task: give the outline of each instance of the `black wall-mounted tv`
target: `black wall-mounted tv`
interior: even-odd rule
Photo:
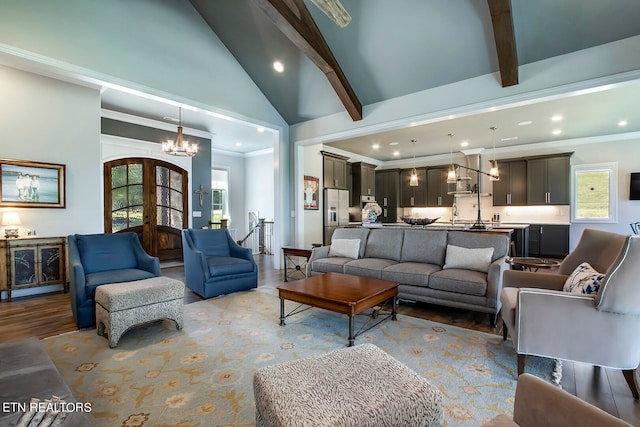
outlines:
[[[630,176],[630,200],[640,200],[640,172],[635,172],[637,173],[631,173]]]

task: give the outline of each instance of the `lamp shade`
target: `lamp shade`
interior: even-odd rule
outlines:
[[[2,221],[2,225],[5,226],[16,226],[21,225],[21,222],[19,216],[17,212],[6,212],[3,214]]]

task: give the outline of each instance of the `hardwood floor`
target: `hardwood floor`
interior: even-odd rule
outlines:
[[[69,293],[57,293],[20,298],[14,298],[12,302],[0,302],[0,342],[7,342],[32,336],[43,338],[77,330],[70,308]],[[634,400],[620,371],[595,367],[581,363],[563,362],[562,388],[569,392],[636,426],[640,426],[640,402]],[[419,303],[404,303],[399,304],[398,313],[406,315],[426,319],[441,323],[494,334],[502,336],[502,323],[501,318],[494,329],[489,324],[489,319],[486,314]],[[276,286],[283,281],[283,271],[273,269],[273,255],[260,255],[256,257],[259,268],[259,286]],[[184,271],[181,266],[162,268],[164,275],[184,281]],[[202,298],[187,289],[184,302],[188,304],[202,300]]]

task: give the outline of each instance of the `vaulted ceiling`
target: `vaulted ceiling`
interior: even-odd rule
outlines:
[[[640,34],[640,3],[636,0],[487,0],[341,0],[353,20],[344,28],[339,27],[309,0],[303,1],[360,103],[366,105],[500,71],[490,5],[511,9],[517,64],[522,65]],[[288,123],[293,124],[343,111],[345,107],[323,73],[274,23],[264,12],[265,6],[294,5],[300,0],[189,0]],[[272,63],[280,60],[286,69],[281,73],[275,72]]]

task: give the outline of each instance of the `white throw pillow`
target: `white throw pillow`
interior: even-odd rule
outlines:
[[[566,280],[563,289],[564,291],[576,294],[596,294],[600,288],[601,282],[605,275],[597,271],[588,263],[584,262],[577,267]]]
[[[486,248],[475,248],[473,249],[460,247],[452,245],[447,245],[445,263],[442,269],[460,269],[473,270],[487,273],[491,263],[494,250],[492,247]]]
[[[329,252],[329,256],[334,257],[345,257],[355,259],[359,259],[360,239],[333,239],[330,246]]]

